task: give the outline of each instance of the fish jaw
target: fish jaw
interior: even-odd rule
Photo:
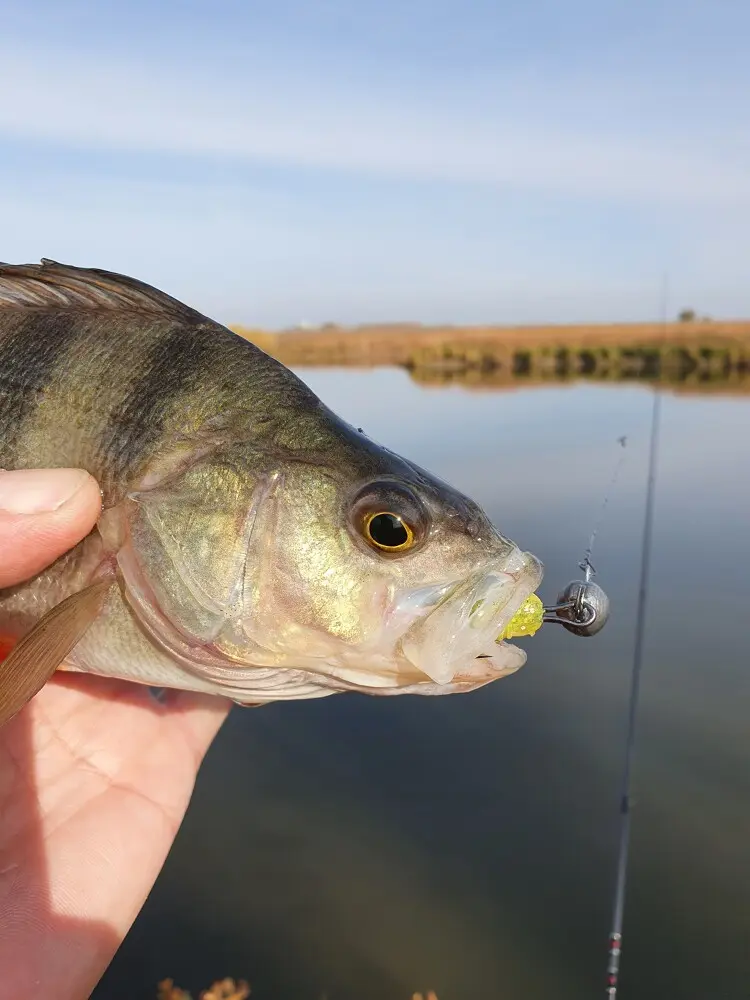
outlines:
[[[519,608],[539,588],[543,575],[543,568],[538,558],[515,547],[500,563],[487,566],[453,589],[449,596],[407,631],[400,642],[401,654],[435,684],[448,685],[458,678],[480,678],[490,674],[488,680],[515,672],[526,662],[526,653],[518,647],[498,640]]]

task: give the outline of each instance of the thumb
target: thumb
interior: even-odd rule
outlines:
[[[8,587],[32,577],[74,546],[91,531],[100,513],[101,499],[97,483],[87,472],[77,469],[24,470],[0,472],[0,588]]]

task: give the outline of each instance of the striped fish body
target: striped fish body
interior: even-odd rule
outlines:
[[[32,581],[0,593],[0,639],[25,637],[60,607],[76,625],[65,667],[163,686],[227,694],[242,703],[316,697],[350,689],[378,693],[443,693],[471,689],[518,668],[526,656],[514,648],[480,653],[480,642],[499,632],[541,580],[541,565],[498,533],[475,503],[340,420],[291,372],[244,339],[166,294],[129,277],[42,261],[42,265],[0,265],[0,468],[83,467],[95,477],[102,488],[103,512],[96,529],[77,547]],[[462,633],[455,622],[498,584],[492,620],[480,632]],[[110,581],[84,629],[78,594],[100,593],[102,579]],[[465,633],[474,652],[459,670]],[[384,543],[373,536],[372,523],[384,534]],[[444,603],[447,592],[456,593],[455,605]],[[410,653],[402,640],[410,628]],[[392,545],[394,531],[405,539]]]
[[[241,452],[236,468],[250,498],[259,472],[272,452],[312,453],[332,450],[354,462],[369,457],[348,427],[329,413],[299,379],[252,344],[166,294],[126,276],[44,262],[38,266],[0,265],[0,469],[80,467],[94,475],[102,490],[104,515],[99,529],[29,584],[0,593],[0,635],[18,638],[61,601],[85,588],[114,558],[123,539],[120,523],[107,536],[108,512],[119,510],[131,495],[173,478],[205,454]],[[224,690],[222,685],[177,668],[174,659],[144,636],[120,590],[113,587],[104,610],[69,659],[72,668],[157,684],[212,692]],[[198,489],[210,485],[211,471],[204,462]]]
[[[237,423],[236,433],[261,433],[283,400],[287,412],[297,407],[314,411],[318,401],[291,372],[225,328],[152,288],[121,276],[49,263],[38,267],[16,267],[0,264],[0,465],[5,468],[72,466],[85,468],[97,478],[103,490],[105,507],[114,505],[139,481],[156,455],[210,431],[212,425]]]

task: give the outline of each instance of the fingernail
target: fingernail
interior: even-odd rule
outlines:
[[[81,469],[25,469],[14,471],[0,471],[0,510],[14,514],[36,514],[55,511],[73,496],[83,485],[89,475]]]

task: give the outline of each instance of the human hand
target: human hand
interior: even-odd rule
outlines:
[[[163,704],[155,700],[145,686],[64,672],[56,675],[17,716],[0,729],[0,1000],[83,1000],[90,995],[142,906],[164,862],[186,810],[200,762],[229,710],[227,701],[183,692],[168,692]],[[0,590],[33,576],[82,539],[92,529],[100,510],[100,493],[93,478],[67,470],[0,472]]]

